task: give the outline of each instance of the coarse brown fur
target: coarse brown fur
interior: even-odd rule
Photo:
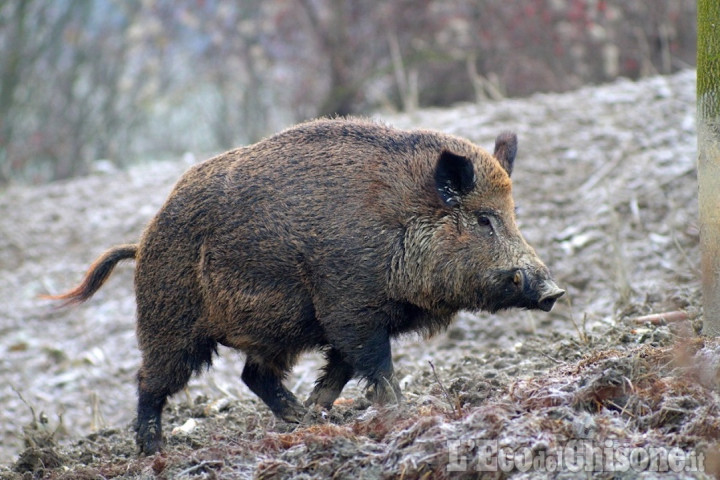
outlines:
[[[516,228],[510,176],[517,147],[514,134],[499,135],[494,156],[461,138],[430,131],[402,131],[368,121],[353,119],[326,119],[301,124],[251,146],[235,149],[194,166],[181,178],[163,207],[146,229],[138,245],[123,246],[110,250],[94,264],[82,285],[60,298],[70,302],[86,300],[99,288],[117,261],[134,256],[136,262],[137,334],[143,361],[139,372],[138,443],[142,451],[152,454],[162,446],[160,414],[167,397],[183,388],[193,372],[210,365],[218,343],[239,349],[248,355],[241,379],[282,419],[299,422],[306,410],[281,383],[301,352],[322,347],[329,361],[306,405],[318,404],[329,409],[349,379],[356,376],[366,379],[377,402],[396,401],[402,396],[393,372],[389,338],[410,330],[433,334],[447,326],[458,309],[495,310],[512,307],[549,309],[563,292],[553,284],[548,271]]]

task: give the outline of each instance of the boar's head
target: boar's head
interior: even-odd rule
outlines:
[[[553,282],[548,269],[523,237],[516,224],[510,177],[517,149],[517,139],[514,133],[503,133],[497,137],[493,156],[478,148],[471,149],[459,148],[460,151],[443,150],[436,160],[431,185],[437,206],[432,216],[416,219],[415,224],[407,227],[404,248],[406,279],[414,292],[415,302],[432,310],[456,310],[460,309],[496,311],[514,307],[550,311],[556,300],[566,293]]]

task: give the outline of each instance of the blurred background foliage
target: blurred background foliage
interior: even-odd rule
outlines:
[[[322,115],[364,114],[379,110],[411,111],[418,107],[443,106],[462,101],[484,101],[542,91],[562,91],[623,76],[636,78],[695,66],[696,2],[689,0],[367,0],[0,0],[0,184],[15,182],[37,183],[85,174],[101,158],[120,167],[134,161],[175,156],[187,151],[205,154],[254,141],[292,123]]]

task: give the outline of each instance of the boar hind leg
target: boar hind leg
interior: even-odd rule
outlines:
[[[268,406],[275,416],[288,422],[300,423],[307,410],[301,405],[293,394],[283,386],[282,379],[287,369],[277,367],[249,354],[241,376],[244,383]]]
[[[168,395],[158,394],[154,394],[147,391],[140,390],[138,405],[137,432],[136,441],[141,454],[152,455],[162,449],[163,443],[162,433],[161,414]]]
[[[193,372],[211,363],[213,354],[216,350],[216,343],[210,340],[187,344],[184,349],[172,349],[167,345],[159,346],[153,345],[144,349],[142,365],[138,373],[138,403],[137,434],[136,441],[141,453],[151,455],[162,449],[163,442],[161,416],[167,397],[179,391],[185,387]]]
[[[324,373],[316,382],[314,390],[305,402],[305,406],[309,406],[315,404],[327,409],[331,408],[334,402],[338,397],[347,383],[353,376],[355,371],[351,364],[347,362],[341,352],[334,348],[327,350],[326,357],[327,363],[324,369]]]

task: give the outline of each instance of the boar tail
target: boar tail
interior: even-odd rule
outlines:
[[[109,276],[116,264],[122,260],[135,258],[138,250],[138,244],[126,244],[113,247],[105,252],[92,264],[81,283],[73,289],[65,293],[57,295],[46,295],[41,298],[56,300],[65,300],[61,307],[81,303],[89,299],[102,286]]]

